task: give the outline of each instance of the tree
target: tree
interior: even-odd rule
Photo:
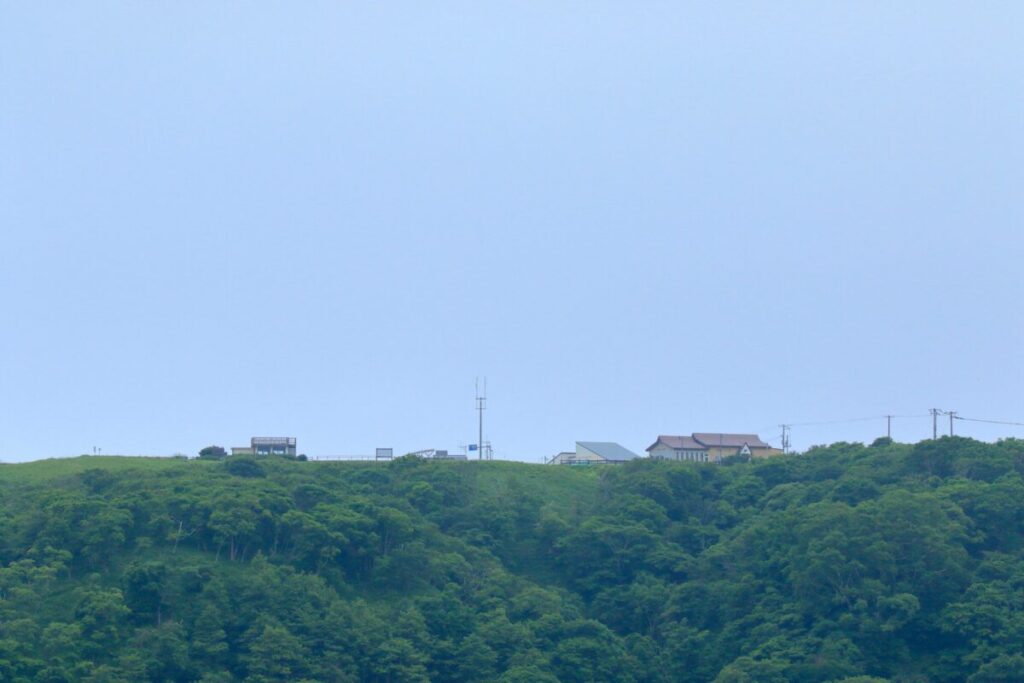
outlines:
[[[713,683],[787,683],[788,679],[785,674],[787,663],[774,660],[758,660],[748,657],[740,657],[723,669],[715,679]]]
[[[124,603],[133,611],[133,618],[137,623],[161,625],[164,617],[163,610],[166,606],[164,596],[167,574],[167,566],[158,562],[134,563],[127,568],[124,577]]]
[[[222,460],[227,456],[227,452],[223,447],[215,445],[211,445],[201,449],[199,452],[199,459],[216,460]]]
[[[271,683],[281,681],[298,680],[306,675],[306,662],[308,658],[308,652],[303,642],[280,624],[266,623],[258,630],[258,635],[250,646],[245,661],[248,671],[247,682],[258,683]]]
[[[1021,676],[1024,671],[1024,657],[1019,654],[1008,655],[1003,654],[982,665],[976,673],[968,678],[968,683],[1015,683],[1021,680]]]
[[[370,661],[370,669],[376,680],[388,683],[429,683],[429,679],[425,665],[428,657],[414,647],[412,643],[405,639],[399,638],[390,638],[379,645],[374,652]]]
[[[88,588],[81,591],[81,598],[75,612],[76,621],[81,627],[86,654],[97,657],[106,657],[115,652],[129,631],[128,619],[132,611],[124,604],[122,592],[116,589]]]
[[[119,662],[119,668],[126,672],[131,671],[133,680],[165,681],[185,681],[193,679],[184,630],[178,622],[168,621],[159,626],[138,629],[128,644]]]
[[[949,438],[915,445],[832,444],[802,456],[720,466],[642,461],[600,471],[500,463],[440,463],[411,458],[394,465],[297,463],[282,459],[229,458],[218,464],[172,460],[66,461],[0,466],[0,681],[54,683],[335,681],[377,683],[490,681],[684,683],[730,682],[877,683],[886,680],[991,683],[1019,680],[1024,660],[1024,440],[992,444]]]
[[[192,628],[190,652],[193,657],[219,664],[223,664],[229,649],[226,639],[226,633],[223,628],[224,620],[218,608],[214,604],[205,603]]]
[[[505,671],[498,680],[498,683],[560,683],[558,678],[551,674],[535,666],[528,665],[526,666],[516,666]]]
[[[252,458],[241,458],[236,456],[226,460],[226,469],[230,474],[241,477],[250,478],[259,478],[267,476],[262,466]]]

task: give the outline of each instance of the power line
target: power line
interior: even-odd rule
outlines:
[[[782,433],[771,440],[782,440],[783,448],[791,444],[790,433],[792,427],[813,426],[822,426],[881,420],[886,420],[887,433],[891,438],[891,427],[893,419],[921,419],[929,417],[929,414],[888,414],[832,420],[812,421],[779,425],[782,429]],[[755,433],[761,433],[777,425],[769,425],[758,429]]]
[[[1024,422],[966,417],[960,415],[957,411],[933,408],[926,414],[890,414],[842,419],[804,422],[800,423],[788,423],[780,425],[782,432],[770,441],[781,441],[783,452],[787,451],[791,445],[791,437],[792,427],[815,426],[822,426],[881,420],[886,420],[886,434],[891,438],[892,419],[922,419],[932,417],[933,438],[938,438],[938,416],[943,415],[948,416],[950,420],[950,436],[954,434],[953,424],[955,420],[992,424],[1024,427]],[[773,426],[766,426],[756,431],[760,433],[766,431]]]
[[[925,415],[877,415],[874,416],[851,418],[837,420],[819,421],[799,423],[790,423],[790,426],[813,426],[839,424],[900,418],[911,418],[928,417]]]
[[[1020,426],[1024,427],[1024,423],[1020,422],[1009,421],[966,417],[960,416],[954,413],[953,417],[957,420],[994,424],[1005,425]]]
[[[780,425],[782,429],[781,440],[782,449],[784,453],[788,452],[791,445],[791,440],[790,435],[792,427],[811,426],[820,426],[844,424],[860,422],[871,422],[881,420],[886,420],[886,431],[887,437],[891,439],[892,431],[892,420],[896,418],[904,419],[925,418],[929,415],[911,414],[896,415],[890,414],[880,415],[834,420],[814,421],[799,423],[791,423]]]

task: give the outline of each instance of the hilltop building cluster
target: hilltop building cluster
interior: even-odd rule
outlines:
[[[649,458],[706,463],[720,463],[723,459],[733,457],[760,458],[783,454],[782,450],[773,447],[755,434],[711,433],[700,432],[685,436],[659,435],[654,443],[646,449]],[[614,442],[598,442],[585,441],[576,443],[576,450],[559,453],[546,462],[550,464],[581,465],[620,464],[643,457]]]
[[[307,456],[298,454],[296,437],[257,437],[251,437],[249,446],[237,446],[230,449],[231,456],[268,456],[275,455],[305,460]],[[376,448],[374,455],[328,455],[314,456],[312,460],[361,460],[390,461],[394,459],[394,448]],[[420,458],[438,460],[468,460],[466,453],[452,453],[447,450],[430,448],[409,453]],[[227,453],[218,446],[211,446],[204,449],[200,453],[209,451],[209,457],[224,457]]]
[[[646,450],[647,458],[704,463],[720,463],[728,457],[763,458],[782,454],[783,450],[773,447],[755,434],[696,432],[689,435],[660,435]],[[546,464],[567,465],[610,465],[621,464],[643,457],[615,442],[576,441],[575,450],[561,452],[546,460]],[[295,458],[297,454],[297,439],[293,437],[252,437],[249,446],[231,447],[231,455],[271,456],[276,455]],[[439,449],[425,449],[410,454],[424,459],[443,460],[469,460],[467,453],[455,453]],[[357,459],[389,461],[395,457],[392,448],[378,448],[374,456],[317,456],[315,460],[342,460]],[[222,458],[226,453],[218,447],[208,447],[218,449]]]

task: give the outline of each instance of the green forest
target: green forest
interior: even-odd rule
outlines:
[[[501,462],[438,462],[406,457],[385,463],[301,462],[282,458],[170,459],[95,456],[0,466],[0,681],[57,683],[291,681],[572,683],[781,682],[986,682],[1024,680],[1024,441],[1011,439],[992,444],[950,436],[918,443],[833,444],[796,455],[714,465],[639,460],[629,465],[585,468]]]

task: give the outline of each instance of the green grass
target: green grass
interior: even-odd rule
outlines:
[[[510,493],[519,490],[562,509],[567,509],[577,502],[590,502],[594,497],[601,468],[570,467],[505,461],[463,462],[434,461],[429,464],[433,467],[451,467],[457,471],[476,496],[486,500],[499,501]],[[217,462],[165,457],[119,456],[108,455],[41,460],[26,463],[0,464],[0,485],[30,485],[63,480],[93,469],[99,469],[117,473],[132,471],[149,474],[192,471],[196,468],[217,467]],[[274,458],[260,459],[271,478],[297,471],[322,470],[344,477],[346,473],[389,467],[386,463],[348,462],[300,462]]]
[[[105,456],[83,456],[72,458],[59,458],[12,464],[0,464],[0,483],[34,484],[73,476],[92,469],[101,469],[113,472],[121,472],[135,470],[144,470],[148,472],[176,470],[196,466],[209,466],[210,462],[194,461],[165,457],[119,456]]]
[[[516,489],[524,491],[558,508],[567,509],[577,502],[590,502],[596,494],[599,468],[587,468],[499,461],[456,463],[457,467],[475,470],[472,479],[476,495],[484,499],[497,500]]]

